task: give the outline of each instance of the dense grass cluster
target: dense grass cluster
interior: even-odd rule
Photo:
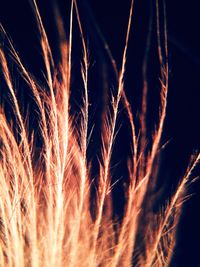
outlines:
[[[140,131],[136,131],[134,113],[125,92],[124,77],[126,69],[126,60],[133,9],[133,0],[131,6],[121,68],[119,73],[108,47],[107,50],[117,76],[118,82],[109,104],[102,115],[101,134],[101,159],[98,164],[98,177],[95,177],[95,191],[93,186],[94,180],[91,173],[92,166],[87,157],[87,149],[91,134],[89,130],[89,102],[88,98],[89,60],[88,51],[79,14],[79,8],[75,0],[71,4],[69,36],[65,36],[60,16],[56,17],[60,39],[60,51],[61,57],[60,64],[55,66],[47,35],[35,0],[32,0],[33,8],[37,22],[40,39],[40,46],[45,68],[46,88],[27,70],[9,38],[1,26],[1,34],[7,41],[7,49],[2,45],[0,50],[1,79],[0,84],[6,88],[10,103],[10,109],[15,118],[8,117],[3,101],[0,110],[0,266],[17,267],[29,266],[34,267],[65,267],[95,267],[99,266],[117,267],[138,266],[142,267],[153,266],[169,266],[171,261],[176,241],[176,231],[182,205],[186,195],[186,185],[199,159],[199,155],[193,158],[184,176],[181,180],[173,194],[163,207],[157,212],[151,212],[148,206],[155,202],[155,196],[148,193],[153,190],[158,178],[158,160],[160,153],[161,139],[166,113],[168,86],[167,42],[166,25],[165,18],[160,29],[158,2],[157,5],[157,27],[158,49],[160,64],[160,92],[159,117],[155,130],[152,134],[152,143],[148,144],[145,121],[147,100],[145,87],[143,91],[142,107],[139,118]],[[124,210],[122,218],[118,221],[113,214],[113,201],[111,192],[113,187],[110,170],[114,144],[118,133],[117,120],[121,103],[125,109],[131,131],[131,141],[130,145],[132,154],[127,163],[128,175],[128,181],[125,188]],[[71,115],[70,108],[72,65],[72,32],[74,16],[78,22],[82,42],[83,56],[79,59],[82,64],[81,71],[84,90],[78,121],[76,116]],[[15,75],[16,71],[30,89],[37,112],[40,137],[42,144],[39,149],[36,145],[38,134],[33,128],[30,132],[29,122],[31,118],[30,111],[24,111],[21,100],[17,96],[18,87],[15,82]],[[160,30],[164,37],[164,45],[161,41]],[[143,240],[142,245],[138,236],[142,236]],[[16,70],[12,71],[13,64]],[[93,198],[95,204],[91,205]]]

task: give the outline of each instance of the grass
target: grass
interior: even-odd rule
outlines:
[[[34,267],[77,266],[86,267],[107,266],[112,267],[145,266],[169,266],[172,258],[176,242],[176,231],[186,193],[187,184],[200,158],[200,155],[193,157],[184,176],[180,180],[179,184],[159,212],[154,212],[148,207],[155,203],[156,198],[152,193],[158,180],[158,161],[161,151],[161,140],[167,110],[168,76],[169,70],[167,60],[167,34],[165,18],[161,28],[159,9],[157,1],[157,26],[158,52],[160,64],[160,89],[159,118],[152,136],[152,144],[147,146],[148,140],[146,132],[147,87],[143,89],[142,107],[139,118],[140,131],[136,129],[134,113],[126,95],[124,79],[126,71],[126,62],[133,9],[133,0],[131,4],[121,68],[119,73],[111,53],[104,39],[103,41],[117,77],[117,85],[108,105],[102,114],[101,135],[101,157],[98,162],[98,177],[92,177],[92,165],[87,156],[88,147],[91,141],[91,132],[89,128],[89,110],[90,103],[88,90],[90,65],[88,51],[79,13],[79,8],[75,0],[71,4],[69,36],[65,38],[65,32],[58,13],[56,17],[60,39],[60,50],[61,58],[58,66],[55,66],[53,55],[37,4],[34,0],[32,4],[37,23],[41,51],[45,67],[45,88],[26,68],[2,26],[1,34],[8,42],[9,54],[2,44],[0,48],[1,84],[4,84],[9,95],[10,107],[14,115],[12,119],[7,115],[5,105],[1,104],[0,118],[0,266],[17,267],[29,266]],[[111,173],[113,150],[118,131],[117,121],[120,113],[120,104],[124,107],[131,131],[131,140],[130,145],[132,153],[127,162],[128,176],[124,194],[125,198],[123,205],[124,212],[120,220],[114,215],[113,206],[116,199],[112,198],[113,178]],[[78,118],[70,113],[71,88],[73,73],[73,60],[72,56],[73,46],[73,28],[74,16],[77,20],[82,42],[83,55],[80,59],[83,88],[82,104]],[[16,67],[17,72],[29,88],[37,111],[39,131],[42,144],[39,150],[36,144],[38,136],[37,132],[28,126],[32,116],[30,111],[23,111],[23,106],[17,94],[18,89],[12,69],[13,63]],[[161,41],[160,30],[164,35],[164,42]]]

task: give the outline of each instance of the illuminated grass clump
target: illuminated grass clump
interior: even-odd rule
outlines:
[[[60,44],[60,50],[61,58],[59,66],[55,66],[47,35],[35,0],[33,0],[33,7],[37,21],[40,38],[41,50],[45,66],[45,75],[46,83],[45,87],[35,78],[27,70],[3,28],[1,26],[1,35],[8,41],[9,53],[1,45],[0,50],[1,82],[6,88],[11,103],[10,108],[14,115],[12,119],[6,113],[5,105],[1,103],[0,116],[0,266],[17,267],[29,266],[34,267],[76,266],[87,267],[107,266],[111,267],[146,266],[169,266],[173,253],[176,241],[176,230],[182,206],[186,193],[185,187],[191,174],[199,160],[199,155],[192,160],[186,173],[165,206],[157,213],[142,211],[146,203],[154,203],[154,197],[148,193],[156,183],[158,166],[157,162],[160,152],[160,144],[166,112],[168,85],[167,45],[166,27],[165,22],[163,30],[165,38],[164,46],[158,41],[158,50],[161,70],[159,119],[153,135],[151,145],[147,146],[146,127],[145,121],[147,101],[145,87],[143,98],[142,107],[139,119],[140,131],[136,130],[134,114],[125,92],[124,80],[126,61],[133,7],[133,1],[131,5],[121,68],[118,75],[115,63],[108,48],[107,50],[117,76],[118,83],[107,107],[102,115],[101,136],[101,157],[98,168],[98,177],[92,177],[92,165],[87,156],[87,149],[90,142],[88,86],[89,80],[89,58],[85,39],[76,1],[71,2],[70,33],[68,38],[63,42],[64,31],[58,15],[58,31],[62,40]],[[131,131],[131,141],[130,145],[132,154],[127,162],[128,178],[125,189],[124,213],[119,221],[113,214],[113,202],[117,200],[112,198],[112,179],[110,171],[114,144],[118,131],[117,122],[120,104],[124,106]],[[83,54],[81,71],[84,90],[83,89],[81,112],[76,116],[70,114],[71,80],[73,76],[72,65],[72,28],[74,15],[76,17],[81,35]],[[37,132],[29,127],[30,113],[23,112],[23,107],[16,93],[18,89],[10,65],[16,66],[17,72],[29,88],[32,94],[39,120],[39,131],[42,142],[40,149],[36,147]],[[157,26],[158,40],[160,39],[159,13],[157,11]],[[138,235],[142,228],[141,234],[144,238],[143,246],[139,243]],[[148,220],[148,224],[142,224]],[[91,205],[91,201],[96,204]]]

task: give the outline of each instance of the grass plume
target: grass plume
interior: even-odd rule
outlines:
[[[37,23],[41,51],[45,68],[45,86],[41,86],[40,82],[32,76],[23,63],[3,27],[1,25],[1,36],[7,40],[9,52],[1,45],[0,50],[1,82],[6,89],[9,96],[10,106],[14,118],[10,119],[2,103],[0,110],[0,266],[13,267],[29,266],[34,267],[76,266],[89,267],[105,266],[114,267],[138,266],[142,267],[159,266],[169,266],[172,258],[176,240],[176,231],[183,203],[186,196],[186,186],[200,158],[199,154],[192,160],[185,174],[164,207],[154,214],[148,206],[155,202],[155,197],[149,193],[157,182],[158,165],[157,160],[160,155],[161,139],[166,115],[169,73],[167,43],[166,21],[162,24],[160,20],[158,1],[156,6],[157,14],[157,27],[158,53],[161,70],[159,116],[156,128],[152,135],[152,143],[148,145],[145,122],[147,105],[146,86],[143,93],[142,107],[139,122],[142,131],[136,131],[136,124],[132,108],[126,93],[124,79],[126,71],[126,63],[134,4],[133,0],[131,2],[129,17],[121,67],[119,72],[111,52],[103,36],[98,32],[113,67],[117,80],[116,92],[112,94],[110,102],[103,112],[101,128],[101,157],[98,162],[98,176],[94,185],[92,174],[92,162],[88,160],[87,152],[91,134],[89,127],[89,98],[88,91],[90,64],[88,48],[76,0],[72,0],[69,20],[70,28],[67,38],[60,15],[55,11],[56,19],[60,41],[59,46],[61,57],[59,64],[55,64],[52,51],[37,3],[33,0],[32,5]],[[113,213],[113,202],[117,200],[112,198],[112,183],[111,164],[114,146],[118,131],[117,124],[121,103],[125,109],[131,131],[131,156],[127,162],[128,174],[128,182],[125,188],[124,212],[121,220],[117,220]],[[81,60],[81,74],[83,85],[82,107],[78,118],[70,113],[71,86],[73,74],[72,62],[73,38],[73,23],[76,17],[81,38],[83,54]],[[19,97],[10,65],[11,59],[16,68],[18,73],[30,90],[37,112],[40,137],[42,141],[40,148],[36,147],[37,132],[30,128],[28,123],[31,118],[30,113],[25,114]],[[140,245],[139,234],[144,237],[143,246]],[[164,33],[164,40],[162,45],[160,30]],[[95,186],[95,194],[90,191]],[[96,204],[91,206],[91,200]],[[148,224],[142,223],[149,220]]]

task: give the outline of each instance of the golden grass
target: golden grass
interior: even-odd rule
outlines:
[[[27,70],[2,27],[1,32],[8,41],[10,53],[18,69],[19,73],[29,87],[34,97],[34,101],[38,108],[40,130],[42,137],[43,145],[40,151],[36,151],[34,130],[30,135],[27,119],[22,112],[22,108],[16,93],[16,88],[8,60],[8,56],[0,46],[0,63],[4,80],[11,99],[16,123],[11,123],[5,114],[4,105],[1,106],[0,117],[0,266],[17,267],[29,266],[34,267],[66,267],[95,267],[100,266],[119,267],[138,266],[142,267],[153,266],[169,266],[173,253],[176,241],[176,231],[183,202],[186,195],[186,185],[199,160],[200,154],[192,160],[185,175],[181,180],[176,190],[158,214],[149,211],[147,206],[154,202],[154,196],[148,193],[156,183],[158,166],[157,162],[160,152],[160,145],[166,113],[168,86],[167,42],[166,27],[166,22],[163,29],[165,39],[163,48],[160,39],[160,27],[158,5],[157,10],[158,51],[161,69],[160,86],[160,107],[159,120],[153,134],[152,145],[147,147],[146,126],[144,121],[147,101],[145,93],[143,99],[143,106],[140,116],[140,122],[141,128],[140,135],[136,133],[134,118],[131,107],[125,93],[124,79],[133,8],[133,0],[131,5],[121,69],[117,74],[116,65],[107,46],[107,51],[110,57],[118,79],[116,94],[112,96],[112,107],[104,110],[101,134],[102,141],[101,154],[102,160],[99,161],[99,174],[96,185],[95,210],[91,211],[91,187],[92,181],[90,163],[87,158],[87,149],[90,134],[88,129],[89,117],[88,83],[89,61],[87,49],[78,8],[76,1],[72,1],[70,17],[70,34],[67,42],[60,42],[60,52],[62,56],[59,68],[55,67],[51,50],[46,32],[35,0],[33,0],[33,6],[37,22],[42,54],[46,70],[46,86],[45,91]],[[127,164],[129,172],[129,182],[126,188],[126,197],[124,205],[124,213],[120,222],[114,219],[112,205],[112,187],[110,170],[113,147],[118,129],[117,124],[120,102],[124,105],[130,123],[132,155]],[[82,65],[82,77],[84,88],[83,105],[81,109],[81,117],[78,130],[75,118],[69,112],[70,107],[72,67],[72,26],[75,13],[81,34],[83,52]],[[58,16],[59,33],[63,40],[64,33],[60,17]],[[144,242],[142,247],[138,239],[138,234],[143,235]],[[59,80],[55,75],[59,71]]]

